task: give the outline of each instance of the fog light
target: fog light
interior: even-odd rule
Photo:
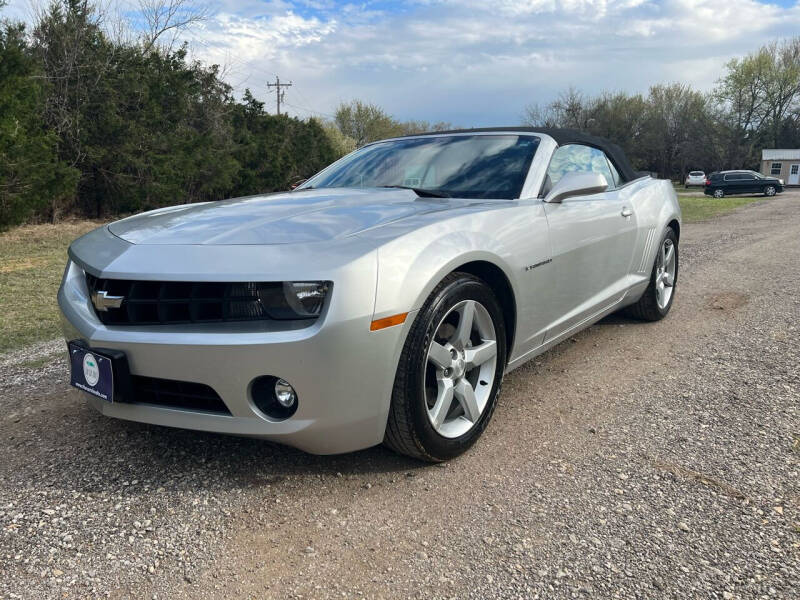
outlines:
[[[271,419],[282,420],[289,418],[297,411],[299,401],[297,393],[287,381],[279,377],[266,375],[258,377],[251,382],[250,393],[254,406],[263,414]]]
[[[277,400],[280,405],[286,408],[291,408],[296,401],[296,394],[294,389],[285,379],[278,379],[275,384],[275,395]]]

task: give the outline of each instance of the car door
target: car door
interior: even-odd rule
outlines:
[[[725,184],[724,189],[726,195],[731,195],[747,193],[749,192],[753,182],[746,180],[746,175],[739,173],[729,173],[724,176]]]
[[[763,182],[757,178],[754,174],[748,173],[741,174],[741,185],[742,193],[762,193]]]
[[[627,278],[637,237],[637,222],[633,205],[624,201],[618,189],[619,177],[611,162],[601,150],[579,144],[569,144],[555,150],[549,169],[546,186],[553,186],[565,173],[573,171],[588,171],[601,173],[609,183],[608,191],[602,193],[568,198],[559,203],[544,203],[550,235],[553,279],[553,315],[545,339],[549,340],[564,334],[620,300],[627,289]]]

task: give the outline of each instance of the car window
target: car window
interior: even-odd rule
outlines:
[[[727,181],[736,181],[744,179],[746,177],[742,174],[728,174],[724,176],[724,180]]]
[[[616,187],[620,180],[618,173],[615,177],[605,153],[598,149],[580,144],[569,144],[560,147],[554,152],[547,172],[546,188],[542,191],[546,193],[566,174],[572,172],[592,172],[602,174],[611,188]]]
[[[692,176],[697,177],[704,176],[704,172],[700,171],[693,171],[689,173],[691,177]]]
[[[499,134],[495,135],[459,135],[425,136],[382,141],[366,146],[347,156],[301,185],[296,189],[323,188],[410,187],[439,192],[446,196],[482,199],[514,199],[520,195],[540,138],[528,136]]]
[[[606,156],[608,164],[610,170],[613,178],[613,182],[609,181],[610,187],[618,187],[622,184],[622,180],[620,176],[618,171],[611,161]]]

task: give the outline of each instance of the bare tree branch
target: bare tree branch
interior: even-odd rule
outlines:
[[[193,4],[191,0],[139,0],[140,11],[146,23],[146,29],[142,42],[144,52],[148,52],[158,44],[170,52],[181,33],[208,18],[208,8]],[[160,40],[167,34],[170,40],[163,45]]]

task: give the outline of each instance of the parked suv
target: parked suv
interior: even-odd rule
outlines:
[[[690,171],[687,176],[685,180],[685,188],[692,186],[705,186],[706,176],[703,171]]]
[[[712,173],[705,182],[704,194],[719,198],[729,195],[742,194],[757,194],[762,193],[767,196],[772,196],[783,191],[784,187],[782,180],[771,177],[766,177],[754,171],[734,170]]]

